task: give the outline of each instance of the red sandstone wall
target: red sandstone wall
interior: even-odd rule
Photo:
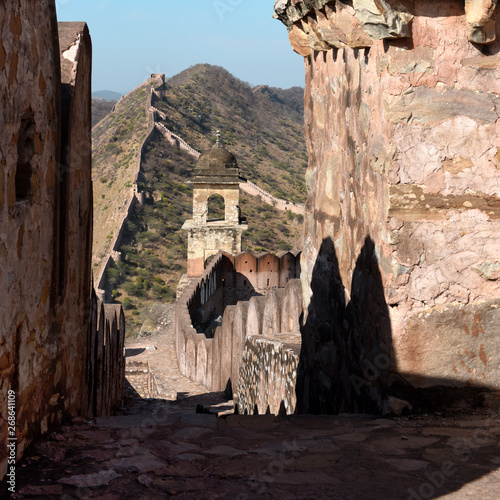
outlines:
[[[85,23],[62,23],[59,36],[53,0],[27,1],[5,0],[0,7],[0,282],[0,435],[0,443],[7,441],[7,399],[10,390],[16,394],[16,417],[17,459],[34,439],[59,425],[63,418],[105,411],[122,398],[123,384],[118,377],[122,372],[124,327],[123,314],[112,311],[102,313],[99,322],[91,293],[90,251],[92,236],[92,212],[90,142],[90,103],[91,43]],[[7,449],[0,448],[0,480],[7,471]],[[100,354],[98,378],[93,366]]]
[[[277,277],[272,285],[277,287],[280,279],[280,258],[269,254],[260,255],[258,259],[251,254],[243,253],[234,257],[220,252],[212,261],[201,277],[187,286],[181,294],[176,304],[175,315],[176,347],[178,363],[181,373],[203,384],[211,390],[220,391],[230,387],[233,391],[237,388],[246,338],[250,335],[271,335],[281,332],[282,325],[298,329],[298,319],[302,302],[300,284],[291,270],[297,268],[298,255],[286,254],[284,274],[288,280],[285,288],[271,288],[265,296],[254,296],[249,300],[248,285],[255,292],[250,283],[258,283],[262,272],[267,289],[267,276]],[[202,332],[212,314],[223,314],[222,325],[216,328],[213,338],[209,338]],[[240,287],[234,285],[242,285],[243,281],[247,281],[247,285]],[[240,294],[245,300],[237,301]]]
[[[451,0],[386,2],[303,1],[277,1],[276,13],[289,27],[292,47],[305,58],[306,81],[305,104],[305,131],[310,161],[306,177],[309,193],[306,209],[302,272],[306,319],[300,378],[302,411],[370,411],[379,409],[387,389],[408,397],[417,395],[407,386],[394,383],[402,378],[421,389],[439,386],[500,388],[500,372],[494,358],[500,347],[498,333],[500,294],[500,199],[500,118],[498,109],[500,68],[498,61],[500,27],[484,1],[455,2]],[[370,363],[378,372],[375,380],[364,375]]]

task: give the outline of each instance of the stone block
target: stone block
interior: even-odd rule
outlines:
[[[231,380],[232,372],[232,353],[234,329],[233,329],[236,310],[236,306],[229,306],[225,308],[219,341],[220,351],[220,357],[219,361],[220,365],[221,381],[221,386],[224,391],[227,385]]]
[[[266,297],[262,323],[262,335],[269,336],[281,332],[281,315],[284,290],[279,288],[270,290]]]
[[[249,307],[247,319],[247,336],[261,335],[262,333],[264,312],[266,301],[265,297],[260,297],[256,296],[251,298],[249,302]]]
[[[232,348],[232,371],[231,378],[233,387],[235,388],[238,382],[241,364],[247,331],[247,327],[249,303],[248,301],[243,301],[237,303],[233,325]]]
[[[282,301],[281,316],[281,327],[280,331],[283,333],[288,332],[296,332],[300,331],[300,317],[302,313],[303,302],[302,297],[302,285],[299,279],[295,279],[288,282],[284,290],[284,293]]]

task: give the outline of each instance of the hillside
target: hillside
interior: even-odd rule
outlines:
[[[110,113],[117,101],[108,101],[101,98],[96,98],[92,97],[92,127],[93,127],[106,116]]]
[[[167,81],[154,106],[166,114],[163,123],[198,150],[205,150],[213,144],[214,131],[221,127],[226,147],[236,154],[242,174],[273,194],[289,200],[302,201],[304,192],[305,150],[302,138],[302,89],[281,90],[264,87],[252,88],[220,68],[203,65],[192,68]],[[196,160],[186,152],[171,146],[159,132],[155,131],[143,152],[138,188],[145,196],[144,206],[136,206],[127,223],[120,248],[122,259],[107,272],[109,292],[125,306],[129,333],[137,333],[154,301],[174,301],[177,284],[186,267],[186,242],[181,227],[185,220],[192,217],[192,189],[185,181],[192,175]],[[149,85],[144,85],[122,99],[115,110],[94,128],[95,236],[101,243],[94,253],[94,265],[97,270],[115,235],[107,222],[117,221],[134,180],[138,145],[147,133],[146,113],[147,99],[143,92]],[[240,208],[249,221],[249,230],[243,234],[243,249],[256,252],[266,250],[277,251],[301,247],[302,217],[279,211],[261,202],[259,198],[242,193]],[[193,121],[193,109],[205,102],[205,108],[199,108],[201,118]]]
[[[92,259],[94,268],[94,278],[98,276],[106,256],[111,249],[112,241],[116,237],[118,221],[123,217],[123,212],[127,210],[127,203],[138,168],[137,161],[141,145],[147,135],[148,125],[146,108],[150,94],[150,83],[144,83],[119,101],[116,105],[114,112],[109,114],[92,129],[92,148],[94,212],[93,247]]]
[[[96,91],[92,92],[92,98],[95,99],[100,99],[102,100],[111,102],[112,101],[116,102],[117,101],[122,97],[122,94],[114,91],[108,90],[102,90],[100,91]]]
[[[283,90],[262,85],[254,88],[234,77],[222,68],[205,64],[192,67],[168,80],[163,100],[155,106],[166,114],[164,125],[182,137],[197,150],[202,151],[213,145],[215,130],[220,129],[224,145],[236,155],[248,179],[255,182],[275,196],[304,204],[306,197],[304,175],[307,164],[307,156],[303,135],[303,88]]]

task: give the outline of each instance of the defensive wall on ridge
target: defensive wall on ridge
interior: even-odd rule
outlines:
[[[253,196],[259,196],[263,202],[270,204],[278,210],[283,211],[289,210],[294,213],[303,215],[305,212],[305,205],[278,198],[274,196],[251,181],[241,182],[239,186],[242,191]],[[198,160],[201,154],[193,148],[184,140],[180,136],[169,130],[164,124],[156,122],[155,126],[171,145],[186,151]],[[166,119],[166,114],[152,106],[151,111],[163,119]]]
[[[138,150],[136,162],[137,167],[135,177],[127,199],[118,217],[117,228],[110,243],[108,253],[104,260],[96,280],[97,295],[101,300],[105,300],[107,273],[108,268],[121,259],[121,253],[119,249],[127,222],[136,204],[142,205],[144,201],[144,194],[138,191],[138,181],[145,152],[145,149],[157,130],[173,146],[186,151],[198,160],[200,153],[191,147],[186,141],[158,121],[158,117],[165,119],[167,115],[153,105],[161,98],[161,92],[166,79],[164,74],[152,74],[149,81],[151,85],[151,93],[146,105],[148,120],[148,127],[146,136]],[[276,209],[284,211],[288,210],[297,214],[304,214],[304,206],[275,197],[255,184],[250,182],[240,184],[240,189],[253,196],[260,196],[262,201],[273,205]],[[119,100],[111,112],[119,112],[124,100],[144,84],[141,85]]]
[[[149,80],[151,87],[150,96],[146,104],[146,111],[148,118],[148,126],[146,135],[138,150],[136,161],[136,171],[132,185],[129,192],[127,201],[125,202],[117,221],[117,228],[111,241],[109,246],[110,250],[104,260],[96,281],[97,292],[98,296],[101,300],[105,300],[107,274],[107,270],[116,261],[120,261],[121,257],[121,253],[119,249],[126,226],[126,224],[136,204],[142,205],[144,202],[144,194],[138,191],[138,181],[145,152],[145,149],[153,137],[156,129],[154,110],[153,105],[157,100],[161,98],[160,93],[165,81],[165,75],[161,74],[152,74]],[[137,91],[137,89],[144,85],[144,83],[122,98],[114,107],[112,112],[119,112],[124,99],[129,95]]]
[[[244,252],[235,256],[219,252],[208,266],[202,276],[185,287],[176,304],[175,315],[176,351],[181,373],[215,391],[230,389],[237,401],[240,413],[254,413],[256,406],[258,412],[266,412],[268,405],[271,412],[278,413],[282,405],[290,413],[295,409],[295,390],[289,390],[294,383],[298,358],[295,352],[300,345],[299,318],[302,306],[302,297],[300,281],[300,253],[283,252],[276,255],[267,253],[256,255]],[[249,350],[261,360],[260,364],[245,364],[253,359],[251,355],[243,353]],[[266,401],[262,401],[263,394],[267,394]]]

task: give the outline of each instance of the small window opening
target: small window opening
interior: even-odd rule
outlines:
[[[243,285],[246,286],[247,285],[247,281],[245,279]]]
[[[267,278],[267,286],[269,286],[270,282],[269,278],[268,280]]]
[[[30,200],[32,196],[32,177],[33,175],[32,162],[34,154],[34,115],[32,110],[28,110],[21,118],[21,125],[19,130],[17,147],[18,153],[18,159],[15,178],[15,185],[16,201]]]
[[[214,194],[208,198],[207,207],[207,221],[218,221],[225,220],[225,203],[224,199],[220,194]]]

